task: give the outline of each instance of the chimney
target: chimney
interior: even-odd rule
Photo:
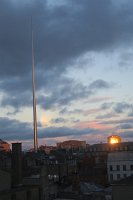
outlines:
[[[22,156],[21,143],[12,143],[12,187],[18,187],[22,185]]]

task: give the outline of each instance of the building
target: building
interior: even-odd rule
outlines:
[[[23,167],[23,158],[24,154],[22,154],[21,147],[21,143],[15,143],[13,144],[12,145],[12,167],[9,171],[9,173],[3,170],[0,170],[0,196],[0,200],[43,200],[47,200],[51,199],[50,196],[55,197],[56,197],[58,189],[56,184],[53,182],[49,183],[48,179],[47,166],[42,165],[38,166],[31,166],[34,167],[29,169],[32,173],[26,176],[25,177],[22,169]],[[27,170],[25,167],[25,171],[28,171],[28,167]]]
[[[85,141],[73,140],[69,140],[67,141],[62,142],[58,143],[57,144],[57,148],[66,149],[66,150],[73,149],[86,149],[86,142]]]
[[[118,181],[113,184],[112,185],[112,199],[115,200],[132,200],[133,198],[133,176],[130,176],[126,178]]]
[[[56,147],[52,146],[45,146],[41,145],[38,149],[38,150],[46,153],[46,154],[50,154],[50,152],[56,150]]]
[[[131,168],[128,166],[127,169],[130,171],[126,171],[126,170],[122,172],[122,165],[120,169],[119,168],[119,166],[117,166],[118,167],[117,169],[116,166],[117,165],[119,165],[119,161],[120,157],[117,159],[119,160],[116,164],[116,160],[115,161],[109,160],[112,158],[110,158],[112,154],[118,155],[121,154],[123,155],[124,153],[129,155],[133,154],[133,142],[121,142],[121,138],[119,138],[119,136],[114,135],[107,138],[107,143],[101,143],[97,144],[89,145],[87,149],[87,155],[90,157],[94,158],[95,162],[95,169],[97,169],[95,172],[95,174],[100,172],[98,171],[101,170],[100,174],[105,178],[105,182],[106,184],[106,180],[110,182],[111,182],[118,179],[123,178],[132,174],[133,172],[132,170],[129,170]],[[109,171],[113,168],[111,168],[108,166],[113,164],[114,165],[113,170],[111,171]],[[133,163],[133,159],[130,164],[128,165],[133,165],[131,163]],[[125,164],[120,164],[123,165]],[[119,171],[116,170],[118,169]],[[113,162],[115,163],[112,163]]]
[[[6,171],[0,169],[0,191],[10,189],[11,185],[11,177],[10,173],[9,173]]]
[[[88,152],[93,155],[95,156],[96,155],[103,155],[107,154],[111,152],[118,152],[129,151],[133,151],[133,142],[123,142],[119,143],[113,143],[115,144],[107,143],[102,143],[90,145],[88,148]]]
[[[6,142],[0,139],[0,151],[9,152],[10,150],[10,145]]]
[[[127,177],[133,175],[133,152],[113,152],[108,154],[107,165],[108,176],[109,182],[111,182],[119,180]]]

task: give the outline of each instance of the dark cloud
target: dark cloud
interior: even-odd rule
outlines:
[[[6,114],[14,114],[12,113],[16,114],[18,112],[20,112],[23,107],[31,106],[32,104],[32,95],[29,93],[23,93],[23,94],[21,93],[15,96],[12,92],[12,95],[8,95],[10,94],[4,96],[1,102],[1,106],[4,107],[11,106],[15,109],[14,110],[13,112],[9,112]]]
[[[110,97],[105,96],[101,97],[96,97],[89,100],[90,103],[94,103],[95,102],[96,103],[101,102],[106,100],[110,100],[112,98]],[[110,86],[111,86],[111,85],[110,84]]]
[[[111,109],[112,113],[114,113],[114,115],[117,114],[125,114],[126,112],[127,116],[132,116],[133,110],[133,104],[126,102],[122,101],[124,102],[106,102],[102,104],[100,108],[103,110],[106,110]]]
[[[133,108],[129,110],[128,115],[129,117],[133,117]]]
[[[83,115],[86,116],[93,114],[96,114],[100,112],[102,110],[98,108],[86,110],[85,108],[85,110],[81,109],[68,110],[67,108],[64,108],[60,110],[59,114],[62,115],[70,115],[77,114],[79,116]]]
[[[99,122],[102,124],[120,124],[131,123],[132,125],[133,121],[133,118],[124,118],[122,119],[110,120]]]
[[[101,135],[101,139],[103,137],[102,134],[111,134],[112,128],[110,131],[110,129],[105,131],[91,128],[82,128],[84,129],[74,128],[70,127],[70,128],[64,126],[62,127],[50,127],[44,128],[39,125],[41,124],[38,124],[38,139],[45,138],[49,139],[50,138],[68,137],[72,137],[72,138],[86,135],[89,136],[96,137],[96,141],[97,139],[96,135],[97,136]],[[2,118],[1,116],[0,121],[0,127],[1,127],[0,131],[1,139],[6,140],[14,141],[33,140],[33,131],[32,124],[18,121],[19,120],[12,120],[8,118]],[[124,123],[122,124],[121,124],[121,128],[126,129],[130,129],[132,125],[133,124],[130,125],[129,123],[133,123],[133,119],[131,120],[130,118],[130,121],[126,120],[117,121],[112,121],[112,123],[114,122],[115,124],[120,123]],[[124,139],[125,138],[132,137],[132,131],[127,131],[124,133],[120,133]]]
[[[66,127],[48,127],[50,128],[46,128],[40,131],[39,137],[41,138],[45,137],[46,138],[53,138],[67,136],[79,136],[89,134],[97,134],[98,132],[97,130],[89,128],[83,129],[70,128]]]
[[[111,84],[110,84],[103,80],[99,79],[100,80],[97,80],[91,83],[90,86],[91,89],[107,89],[111,87]]]
[[[119,64],[120,68],[123,69],[127,69],[125,70],[132,68],[133,57],[133,53],[131,52],[125,52],[121,54],[120,53]]]
[[[133,131],[123,131],[125,132],[121,132],[120,135],[121,137],[125,139],[125,138],[128,139],[132,140],[133,136]]]
[[[53,124],[65,123],[64,124],[69,122],[70,123],[78,123],[81,121],[79,119],[71,118],[67,119],[60,117],[58,118],[52,119],[50,122]]]
[[[107,119],[115,117],[117,115],[114,113],[108,113],[103,115],[99,115],[95,118],[98,119]]]
[[[8,118],[2,118],[1,116],[0,121],[0,127],[1,127],[0,131],[1,139],[6,140],[19,140],[32,139],[33,137],[33,133],[32,124],[18,121],[19,120],[12,120]],[[89,134],[91,133],[96,134],[97,132],[97,130],[93,129],[85,128],[87,129],[80,129],[64,127],[50,127],[46,128],[40,127],[40,125],[39,123],[38,130],[38,139],[41,138],[53,138],[67,136],[72,136]]]
[[[121,124],[120,127],[120,129],[132,129],[133,127],[133,125],[131,124]]]
[[[106,102],[101,105],[101,109],[105,109],[103,110],[111,108],[114,103],[112,102]]]
[[[33,136],[32,131],[33,133],[32,129],[32,125],[30,123],[22,122],[18,121],[20,120],[16,120],[10,119],[6,117],[4,118],[0,117],[0,127],[1,127],[0,131],[1,139],[8,140],[18,140],[24,138],[22,139],[28,138]]]
[[[132,110],[133,108],[133,104],[131,104],[124,102],[119,102],[121,103],[117,103],[114,107],[114,111],[118,113],[123,113],[125,111],[130,110],[128,109]]]
[[[112,85],[109,83],[105,81],[101,80],[97,80],[93,82],[88,86],[86,86],[81,83],[77,83],[70,79],[67,79],[64,84],[63,80],[61,85],[54,85],[51,91],[52,91],[52,93],[48,95],[44,96],[41,95],[38,99],[39,103],[41,103],[41,106],[45,108],[46,109],[48,109],[54,106],[65,106],[75,101],[81,100],[85,98],[87,98],[95,94],[99,91],[103,89],[106,89],[111,88]],[[79,113],[79,110],[75,111],[77,112],[78,111]],[[105,84],[100,84],[103,83]],[[45,103],[42,103],[43,102]]]
[[[10,0],[1,0],[0,15],[0,67],[0,74],[1,78],[0,85],[1,91],[8,93],[9,97],[13,96],[11,99],[11,105],[25,106],[25,104],[30,104],[31,100],[30,93],[26,101],[22,103],[20,98],[17,103],[16,101],[18,93],[20,93],[23,100],[31,89],[31,41],[30,18],[31,14],[33,17],[33,25],[35,40],[35,54],[36,76],[37,83],[36,86],[38,91],[45,87],[50,90],[52,81],[56,79],[60,79],[68,66],[75,59],[89,51],[100,51],[121,45],[125,45],[127,42],[132,40],[133,29],[131,25],[133,21],[133,16],[132,12],[133,4],[131,0],[123,6],[116,7],[111,1],[101,0],[99,4],[98,0],[83,1],[77,0],[73,0],[64,4],[65,5],[48,7],[45,0],[31,1],[21,1],[14,3]],[[110,87],[103,80],[98,80],[90,86],[92,89]],[[7,96],[3,99],[2,106],[9,104],[8,100]],[[66,103],[72,98],[71,96],[67,99],[61,98],[61,103]],[[53,101],[53,94],[50,99],[48,96],[48,102]],[[79,90],[84,88],[79,84]],[[77,92],[76,95],[82,95],[81,92]],[[56,86],[60,83],[56,80]],[[50,105],[46,105],[47,108]]]
[[[59,106],[67,105],[74,101],[74,100],[78,100],[90,97],[91,96],[100,90],[105,89],[111,88],[112,86],[113,85],[103,80],[99,80],[93,81],[90,85],[86,86],[81,83],[76,82],[70,78],[62,77],[58,79],[54,78],[53,73],[45,79],[47,82],[45,86],[45,90],[42,88],[38,87],[37,96],[37,103],[42,107],[46,109],[50,109],[54,106]],[[11,79],[6,86],[7,87],[4,87],[4,83],[3,81],[0,85],[2,89],[0,90],[4,92],[4,94],[1,102],[1,106],[5,107],[7,106],[11,106],[17,111],[22,110],[20,109],[24,107],[31,106],[32,104],[32,88],[28,88],[31,90],[25,90],[26,86],[27,85],[31,87],[31,83],[28,82],[24,79],[21,83],[21,79],[16,81],[16,83],[18,87],[15,86],[15,80],[13,79],[14,80]],[[38,79],[39,81],[39,77],[38,75]],[[42,82],[40,81],[40,85]],[[41,91],[41,95],[39,91]]]
[[[66,108],[64,108],[60,110],[59,114],[63,115],[67,114],[71,115],[69,114],[78,114],[82,113],[82,110],[80,109],[69,110]]]
[[[52,119],[50,122],[54,124],[55,123],[56,124],[60,123],[64,123],[68,122],[68,120],[63,118],[55,118],[57,119]]]

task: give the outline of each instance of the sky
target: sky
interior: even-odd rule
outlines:
[[[0,138],[10,143],[15,142],[22,142],[24,148],[33,148],[33,120],[32,97],[32,85],[31,68],[32,64],[31,51],[31,15],[33,23],[35,59],[35,79],[36,85],[38,140],[39,145],[56,145],[57,142],[68,140],[84,140],[89,144],[99,143],[107,141],[107,137],[113,134],[118,135],[122,138],[122,141],[133,141],[133,95],[132,91],[133,81],[133,0],[114,0],[51,0],[1,0],[0,13]]]

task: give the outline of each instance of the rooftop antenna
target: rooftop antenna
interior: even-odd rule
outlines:
[[[31,40],[32,44],[32,85],[33,101],[33,120],[34,136],[34,150],[36,153],[38,148],[37,137],[37,121],[36,106],[36,101],[35,88],[35,84],[34,69],[34,36],[32,26],[32,16],[31,18],[31,36],[32,42]]]

